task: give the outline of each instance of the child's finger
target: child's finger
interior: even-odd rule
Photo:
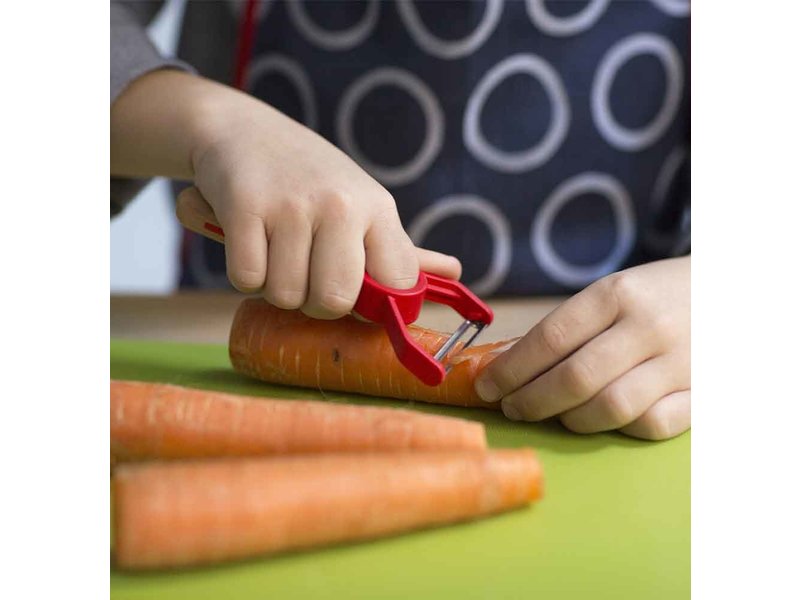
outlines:
[[[628,425],[620,429],[621,432],[634,437],[651,440],[661,440],[674,437],[688,430],[691,425],[691,390],[683,390],[667,395],[654,404],[640,417]]]
[[[308,292],[309,266],[312,241],[311,226],[301,214],[289,214],[281,217],[275,227],[269,240],[268,274],[263,295],[267,301],[281,309],[298,309],[306,303]]]
[[[503,412],[511,418],[532,421],[538,421],[564,412],[584,404],[610,384],[652,356],[653,351],[647,339],[633,321],[624,319],[591,340],[567,358],[529,383],[503,398]]]
[[[267,262],[267,242],[266,233],[263,221],[258,217],[244,213],[239,213],[220,220],[225,232],[225,251],[227,275],[232,285],[241,292],[248,293],[257,292],[263,288],[266,276]]]
[[[419,276],[419,265],[415,247],[398,222],[396,225],[377,225],[370,228],[364,239],[366,270],[378,283],[394,289],[407,289],[412,287],[417,283]]]
[[[416,252],[420,270],[450,279],[459,280],[462,273],[462,266],[460,262],[456,257],[417,247]]]
[[[363,281],[365,260],[363,234],[359,228],[345,219],[327,219],[322,222],[313,238],[310,261],[308,299],[302,310],[309,317],[323,319],[334,319],[346,315],[351,311],[360,291]]]
[[[561,415],[560,419],[567,428],[578,433],[588,433],[618,429],[628,425],[640,417],[661,398],[676,388],[675,365],[671,357],[663,355],[647,361],[626,373],[605,387],[586,403]]]
[[[534,327],[517,343],[490,363],[476,378],[475,387],[477,393],[484,401],[493,402],[511,393],[558,363],[613,324],[618,314],[616,302],[611,302],[602,281],[593,284],[569,299],[559,306]]]

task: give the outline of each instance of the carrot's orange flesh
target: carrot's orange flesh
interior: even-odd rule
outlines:
[[[273,383],[390,397],[461,406],[479,406],[498,409],[500,403],[483,403],[472,388],[475,377],[494,358],[513,344],[516,339],[470,347],[453,359],[451,370],[442,384],[434,387],[424,385],[400,363],[383,328],[379,325],[363,322],[350,317],[334,320],[311,319],[299,311],[288,311],[275,308],[262,299],[243,300],[234,318],[229,341],[229,355],[236,371]],[[450,335],[410,325],[409,330],[416,341],[431,354],[435,353]]]
[[[374,538],[424,527],[470,519],[522,506],[542,496],[541,466],[531,450],[515,450],[440,452],[341,454],[133,464],[122,465],[113,476],[113,490],[116,564],[123,569],[145,569],[196,565],[341,542]]]
[[[487,446],[483,424],[466,420],[396,409],[348,405],[314,401],[296,401],[248,397],[163,384],[127,381],[111,381],[111,451],[114,462],[155,458],[187,458],[354,451],[442,450],[449,449],[483,449]]]

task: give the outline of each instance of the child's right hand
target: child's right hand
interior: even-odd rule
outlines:
[[[461,266],[456,258],[416,249],[403,229],[391,194],[330,142],[259,100],[222,85],[182,73],[162,72],[144,76],[119,98],[112,109],[112,161],[133,174],[155,170],[156,155],[167,152],[170,144],[184,149],[194,183],[224,229],[227,273],[232,284],[242,292],[261,292],[269,302],[281,308],[301,310],[314,318],[337,318],[350,312],[359,294],[365,269],[381,284],[400,289],[414,286],[420,269],[457,279]],[[174,133],[190,142],[169,140],[157,127],[168,128],[177,120],[185,124]],[[161,161],[181,170],[181,160],[172,153]],[[146,149],[132,157],[131,143],[151,147],[149,157]],[[153,135],[145,135],[137,127],[153,126]],[[153,96],[161,93],[164,107]],[[119,136],[127,136],[128,144],[121,143]],[[154,108],[164,113],[153,117]]]
[[[309,317],[334,319],[350,312],[358,296],[365,269],[379,282],[397,289],[411,288],[417,281],[420,266],[415,247],[403,229],[391,194],[334,145],[267,105],[249,97],[236,99],[236,106],[221,106],[208,118],[211,123],[203,143],[193,154],[195,185],[212,208],[225,233],[226,266],[230,282],[242,292],[262,291],[268,302],[285,309],[301,308]],[[438,261],[450,276],[457,276],[460,266],[455,258],[441,256]]]

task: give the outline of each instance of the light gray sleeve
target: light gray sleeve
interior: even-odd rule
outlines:
[[[191,66],[180,60],[162,57],[148,37],[145,28],[147,24],[158,12],[164,2],[112,2],[110,6],[110,71],[111,103],[137,78],[151,71],[164,68],[172,68],[194,72]],[[118,214],[130,200],[134,198],[149,180],[111,177],[110,187],[111,216]]]

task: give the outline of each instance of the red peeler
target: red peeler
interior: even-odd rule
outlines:
[[[421,271],[415,287],[403,290],[389,288],[380,284],[365,272],[363,284],[353,310],[364,318],[383,325],[400,362],[421,381],[427,385],[434,386],[441,384],[450,368],[448,362],[454,351],[460,352],[470,346],[484,327],[492,323],[493,311],[460,282]],[[466,319],[443,344],[432,357],[409,335],[406,325],[416,321],[426,300],[449,306]],[[210,207],[198,193],[192,194],[183,193],[179,199],[177,214],[183,226],[215,241],[224,242],[224,232],[216,220]],[[459,341],[473,329],[467,341],[459,345]]]
[[[354,307],[354,312],[372,321],[381,323],[386,330],[398,358],[403,365],[425,384],[433,386],[441,384],[448,370],[447,359],[467,332],[474,328],[472,335],[458,348],[459,352],[471,345],[483,328],[492,322],[493,314],[490,308],[459,282],[421,271],[415,287],[404,290],[393,289],[381,285],[366,273],[359,296]],[[409,334],[406,325],[416,321],[425,300],[447,305],[456,310],[465,320],[437,351],[432,357],[416,343]]]

